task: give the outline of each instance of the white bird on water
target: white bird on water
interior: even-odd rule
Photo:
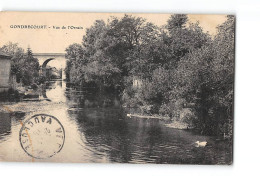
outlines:
[[[199,142],[201,141],[196,141],[195,144],[196,142],[196,147],[204,147],[208,144],[207,143],[206,141]]]
[[[131,118],[131,114],[126,114],[128,115],[126,116]]]

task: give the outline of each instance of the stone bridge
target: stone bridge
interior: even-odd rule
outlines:
[[[39,63],[41,67],[41,74],[46,75],[46,67],[49,62],[53,60],[55,61],[54,64],[55,67],[57,68],[61,68],[63,70],[62,73],[62,77],[64,80],[65,76],[64,71],[66,64],[66,62],[65,53],[34,53],[33,56],[38,59]]]

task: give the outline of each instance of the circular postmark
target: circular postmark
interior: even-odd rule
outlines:
[[[49,158],[60,152],[64,144],[65,140],[65,133],[64,129],[62,125],[56,117],[50,115],[44,114],[36,114],[31,117],[25,121],[22,125],[21,130],[20,128],[19,138],[21,146],[26,153],[30,156],[34,158],[41,159]]]

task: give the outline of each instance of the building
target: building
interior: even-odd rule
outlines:
[[[139,77],[138,76],[134,76],[133,79],[133,88],[137,89],[141,88],[143,84],[143,80]]]
[[[10,56],[0,51],[0,93],[6,91],[10,88],[10,80],[11,64],[11,60],[12,56]]]

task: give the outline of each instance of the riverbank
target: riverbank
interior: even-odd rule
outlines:
[[[0,112],[4,112],[8,113],[15,112],[35,112],[40,111],[45,109],[49,109],[49,110],[62,108],[65,103],[61,102],[57,102],[39,101],[41,102],[37,101],[38,102],[33,101],[27,102],[29,101],[21,101],[23,102],[14,103],[0,102]]]
[[[147,116],[149,115],[132,114],[127,114],[127,117],[130,118],[138,118],[153,119],[157,119],[161,120],[166,121],[166,122],[165,126],[169,128],[180,129],[191,129],[188,124],[180,121],[174,121],[169,118],[171,117],[157,115],[153,115]]]

